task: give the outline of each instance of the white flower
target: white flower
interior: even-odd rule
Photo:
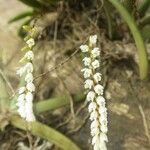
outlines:
[[[100,142],[108,142],[108,139],[106,134],[101,132],[100,135]]]
[[[100,123],[98,123],[100,122],[96,119],[92,121],[91,126],[91,131],[92,129],[93,128],[98,128]]]
[[[20,106],[17,111],[18,111],[19,115],[23,118],[27,117],[26,116],[25,106]]]
[[[100,56],[100,49],[97,47],[95,47],[91,52],[93,58],[97,58],[96,57]]]
[[[26,121],[28,122],[32,122],[36,120],[34,115],[33,112],[32,112],[28,113],[28,115],[26,117]]]
[[[107,110],[106,107],[100,107],[98,111],[99,111],[100,114],[107,114]]]
[[[99,145],[99,150],[107,150],[106,143],[104,142],[100,142]]]
[[[19,108],[25,105],[25,99],[19,99],[21,100],[17,101],[16,106],[20,107]]]
[[[95,102],[92,102],[90,103],[88,108],[89,112],[93,112],[92,111],[96,110],[97,106]]]
[[[31,92],[27,92],[26,96],[25,97],[26,101],[28,102],[28,101],[32,102],[33,100],[33,94]]]
[[[99,95],[103,95],[103,93],[104,87],[102,85],[98,84],[94,87],[95,92]]]
[[[91,89],[94,84],[93,80],[89,79],[86,80],[84,85],[85,89]]]
[[[100,144],[98,140],[97,140],[93,147],[93,150],[106,150],[101,148],[100,149]]]
[[[90,120],[93,120],[97,118],[98,116],[98,112],[95,110],[91,112],[90,116]]]
[[[97,35],[93,35],[89,37],[89,41],[90,45],[92,45],[96,44],[97,40]]]
[[[91,60],[91,58],[87,57],[86,56],[83,60],[85,66],[90,66]]]
[[[21,67],[21,68],[17,70],[16,74],[20,76],[20,77],[24,74],[26,70],[25,67]]]
[[[31,49],[33,45],[34,47],[35,43],[35,42],[33,38],[30,38],[30,39],[26,41],[27,44]]]
[[[32,102],[30,102],[28,101],[25,106],[26,112],[26,121],[29,122],[35,121],[35,117],[33,113],[33,107],[32,109],[33,105],[32,107]]]
[[[105,107],[105,98],[102,96],[98,96],[96,99],[97,104],[101,107]]]
[[[23,94],[25,92],[26,88],[24,87],[20,87],[18,91],[19,94]]]
[[[27,73],[32,72],[33,72],[33,64],[30,62],[28,62],[25,66],[25,68],[27,72]]]
[[[107,126],[107,124],[108,122],[106,117],[104,116],[103,115],[100,119],[101,126]]]
[[[32,82],[28,82],[30,83],[27,83],[26,87],[28,91],[32,92],[35,91],[35,87],[33,83]]]
[[[106,125],[101,125],[101,127],[100,127],[102,132],[105,133],[109,132],[108,131],[108,129]]]
[[[95,135],[94,137],[93,135],[92,141],[92,145],[96,145],[94,144],[97,143],[99,138],[99,135]]]
[[[103,74],[99,73],[95,73],[97,74],[93,74],[95,75],[93,76],[95,81],[98,83],[100,80],[101,82],[101,75]]]
[[[99,61],[98,60],[94,60],[92,63],[93,68],[95,69],[99,67],[100,65]]]
[[[95,97],[95,92],[91,91],[89,91],[86,98],[87,101],[93,101]]]
[[[92,74],[92,70],[88,68],[85,68],[80,71],[83,72],[84,78],[89,78]]]
[[[81,45],[80,48],[82,52],[88,52],[89,51],[89,47],[86,45]]]
[[[21,94],[21,96],[20,94],[17,100],[18,101],[26,99],[25,98],[25,94]]]
[[[27,73],[26,77],[25,75],[25,81],[28,82],[26,83],[33,82],[33,77],[32,73]]]
[[[24,57],[25,58],[29,60],[33,60],[34,56],[34,55],[33,51],[30,51],[26,52],[26,53]]]

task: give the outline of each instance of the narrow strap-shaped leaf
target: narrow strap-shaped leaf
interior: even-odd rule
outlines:
[[[150,6],[150,0],[143,0],[142,4],[140,5],[139,10],[138,10],[141,17],[144,16],[146,12]]]
[[[42,6],[37,0],[18,0],[25,4],[31,7],[39,9],[43,7]]]
[[[29,16],[33,16],[34,12],[33,14],[33,11],[26,11],[24,12],[23,12],[10,19],[8,23],[12,23],[19,20],[24,19],[24,18]]]
[[[138,28],[134,19],[129,13],[126,9],[120,2],[119,0],[107,0],[112,3],[112,5],[116,8],[128,25],[131,31],[133,36],[138,50],[139,64],[140,78],[143,79],[147,77],[148,71],[148,61],[146,49],[144,42],[144,41]]]
[[[34,110],[36,113],[40,113],[48,111],[54,110],[58,108],[62,107],[69,104],[70,103],[69,98],[65,95],[63,96],[62,96],[51,98],[46,100],[40,101],[34,104]],[[85,95],[81,94],[78,94],[73,97],[74,102],[78,102],[83,100],[85,99]]]
[[[16,127],[23,130],[28,130],[30,127],[30,131],[33,135],[38,136],[44,139],[50,141],[48,142],[53,143],[60,148],[64,150],[82,150],[79,147],[68,138],[59,132],[52,128],[47,126],[47,125],[37,122],[33,122],[29,124],[28,123],[29,127],[28,129],[27,124],[27,122],[23,120],[17,116],[12,116],[11,119],[11,124]]]

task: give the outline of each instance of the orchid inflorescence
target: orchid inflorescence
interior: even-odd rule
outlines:
[[[93,35],[89,37],[89,41],[88,45],[81,45],[80,48],[83,53],[87,55],[83,59],[83,61],[85,68],[84,68],[80,71],[83,72],[83,77],[84,75],[85,81],[84,88],[88,91],[86,99],[87,100],[89,104],[88,109],[90,114],[91,126],[91,132],[93,149],[96,150],[107,150],[106,143],[107,141],[108,143],[107,132],[108,131],[107,124],[107,110],[105,104],[105,99],[103,96],[104,87],[100,84],[102,74],[97,70],[100,68],[100,63],[99,59],[100,55],[100,48],[96,47],[97,39],[97,35]]]
[[[35,27],[27,26],[23,26],[24,30],[28,32],[28,34],[24,39],[24,40],[26,43],[26,45],[21,50],[26,52],[24,56],[21,60],[20,62],[23,62],[24,64],[22,67],[17,70],[17,74],[24,80],[25,84],[25,85],[19,88],[18,92],[19,96],[18,95],[16,106],[17,104],[18,109],[17,109],[20,116],[28,122],[35,121],[35,117],[33,111],[33,100],[34,96],[33,93],[35,90],[35,86],[33,82],[33,64],[32,62],[34,58],[33,48],[35,44],[35,40],[34,40],[36,32],[36,28]]]

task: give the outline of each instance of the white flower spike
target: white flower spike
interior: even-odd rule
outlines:
[[[88,90],[87,96],[86,99],[89,103],[88,109],[90,114],[91,126],[91,132],[92,140],[93,150],[107,150],[106,143],[107,141],[108,143],[107,133],[108,129],[107,124],[107,115],[106,102],[104,97],[103,96],[104,87],[100,84],[101,78],[102,78],[102,74],[96,70],[100,67],[99,57],[100,55],[100,48],[96,47],[97,37],[96,35],[93,35],[89,37],[89,45],[84,45],[80,46],[80,48],[82,52],[87,52],[84,54],[89,54],[87,55],[91,57],[85,57],[83,60],[85,68],[80,71],[83,72],[83,75],[86,80],[84,86],[86,90]]]
[[[33,83],[33,66],[32,61],[34,58],[34,54],[32,50],[32,49],[35,44],[34,39],[33,40],[32,35],[29,35],[31,38],[26,41],[25,39],[28,48],[26,53],[23,58],[25,58],[27,62],[24,66],[21,67],[17,72],[18,75],[21,76],[25,75],[24,82],[25,80],[25,86],[20,88],[18,92],[19,94],[16,105],[18,107],[18,111],[19,115],[23,118],[28,122],[35,121],[35,117],[33,111],[33,93],[35,90],[35,85]],[[31,31],[33,29],[32,27]],[[30,31],[29,33],[31,33]]]

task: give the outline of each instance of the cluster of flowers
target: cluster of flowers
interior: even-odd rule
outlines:
[[[108,131],[107,124],[107,110],[105,104],[105,99],[103,96],[104,87],[100,84],[101,78],[101,73],[100,73],[97,71],[100,67],[100,63],[99,59],[100,55],[100,50],[97,46],[96,48],[97,36],[95,35],[89,37],[89,44],[87,45],[81,45],[80,47],[81,51],[87,55],[88,56],[84,57],[83,62],[85,66],[85,68],[80,71],[84,73],[83,74],[85,79],[85,83],[84,86],[88,91],[86,100],[89,102],[88,111],[89,109],[91,124],[91,132],[93,149],[96,150],[107,150],[106,143],[107,141],[108,143],[107,132]]]
[[[34,58],[34,54],[32,50],[35,44],[34,37],[36,30],[36,29],[29,26],[25,26],[23,27],[27,32],[28,30],[28,34],[24,39],[24,40],[26,43],[25,48],[24,46],[22,50],[26,51],[25,55],[24,56],[20,61],[25,63],[22,67],[17,70],[17,74],[24,79],[25,83],[25,85],[19,88],[18,92],[19,94],[16,105],[17,105],[18,109],[18,111],[19,115],[23,118],[28,122],[35,121],[35,117],[33,111],[33,93],[35,90],[35,86],[33,82],[33,66],[32,62]]]

